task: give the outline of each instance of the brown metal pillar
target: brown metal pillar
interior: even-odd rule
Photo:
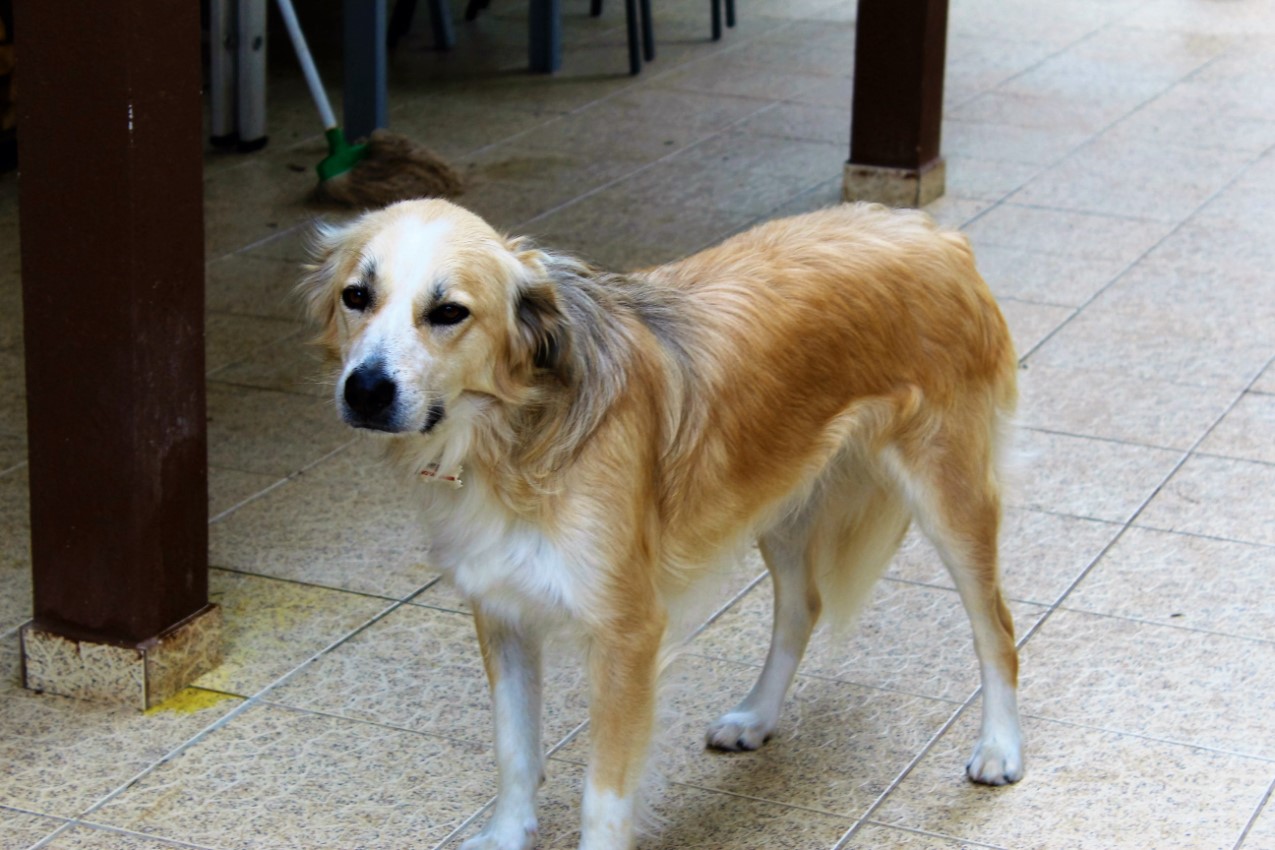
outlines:
[[[940,145],[948,0],[858,0],[850,159],[845,170],[844,195],[847,200],[874,200],[897,206],[920,206],[944,194],[944,168]]]
[[[20,127],[20,206],[35,620],[23,632],[25,682],[34,689],[149,706],[184,686],[216,660],[219,613],[208,605],[206,458],[203,328],[203,245],[199,3],[164,0],[41,0],[15,4],[18,62],[21,68]]]

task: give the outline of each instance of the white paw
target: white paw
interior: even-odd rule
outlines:
[[[1004,741],[993,738],[979,740],[966,767],[968,778],[977,783],[997,786],[1014,783],[1020,780],[1024,773],[1024,764],[1021,741]]]
[[[538,826],[536,820],[532,820],[510,823],[499,823],[495,820],[491,821],[478,835],[465,841],[459,850],[531,850],[535,844]]]
[[[756,750],[769,739],[777,725],[774,719],[764,718],[758,712],[737,710],[727,713],[712,723],[707,730],[707,745],[712,748],[731,751]]]

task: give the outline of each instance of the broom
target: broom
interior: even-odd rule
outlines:
[[[315,168],[320,180],[315,194],[322,199],[356,207],[378,207],[398,201],[427,196],[453,197],[462,191],[461,177],[432,151],[400,134],[381,129],[375,130],[365,144],[350,144],[337,123],[302,32],[291,0],[276,0],[311,94],[323,122],[329,153]]]

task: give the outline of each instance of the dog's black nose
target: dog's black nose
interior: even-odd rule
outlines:
[[[379,364],[361,366],[355,369],[346,380],[344,390],[344,399],[351,412],[360,420],[359,424],[375,427],[385,425],[385,413],[392,406],[396,396],[396,384]]]

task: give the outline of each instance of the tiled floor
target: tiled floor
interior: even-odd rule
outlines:
[[[1029,773],[1019,786],[991,790],[966,783],[961,766],[976,732],[977,673],[959,600],[927,544],[910,537],[855,633],[813,645],[776,739],[756,755],[705,754],[703,726],[746,691],[763,656],[770,591],[754,556],[722,580],[734,602],[700,635],[670,678],[650,795],[654,822],[642,848],[1275,848],[1275,201],[1275,5],[1263,0],[952,0],[944,134],[949,193],[929,211],[972,236],[986,277],[1001,299],[1023,356],[1019,457],[1004,539],[1004,576],[1020,636]],[[488,702],[467,608],[418,557],[411,511],[369,466],[367,449],[337,422],[289,294],[302,255],[312,166],[323,152],[302,86],[279,56],[271,90],[271,147],[253,156],[207,155],[208,335],[213,597],[226,608],[227,663],[147,716],[24,692],[16,685],[16,629],[29,615],[25,449],[15,180],[0,181],[0,736],[0,849],[452,848],[484,822],[495,787]],[[525,76],[525,4],[502,2],[460,33],[452,54],[431,52],[423,21],[392,61],[392,122],[463,167],[472,185],[463,201],[498,224],[622,268],[672,259],[765,218],[836,203],[847,149],[855,0],[740,0],[740,26],[714,45],[703,0],[657,0],[658,60],[635,79],[626,76],[622,3],[591,20],[583,0],[566,1],[565,69],[554,78]],[[573,846],[588,733],[581,677],[564,646],[549,677],[546,741],[553,749],[543,803],[541,848]]]

